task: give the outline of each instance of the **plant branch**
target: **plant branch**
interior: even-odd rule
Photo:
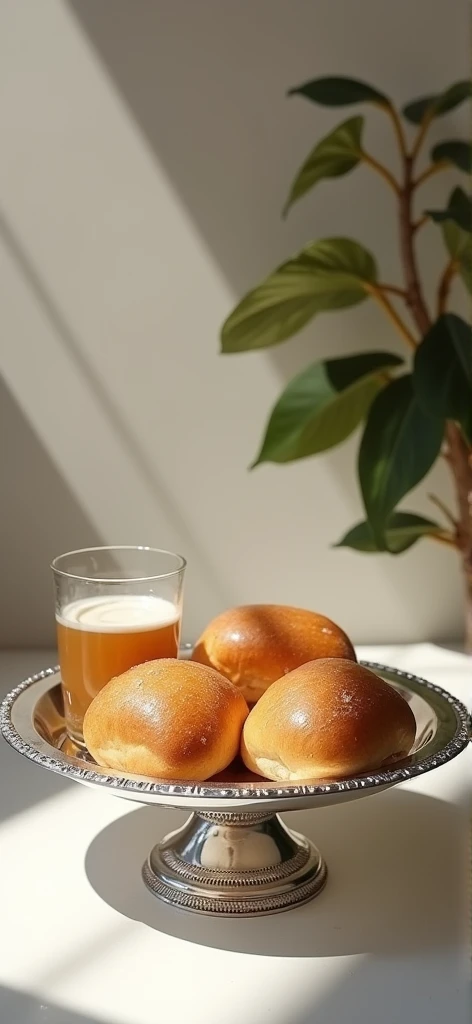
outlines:
[[[445,532],[440,534],[425,534],[428,538],[435,541],[452,547],[458,550],[458,544],[456,540],[453,535]]]
[[[406,157],[407,151],[406,142],[403,127],[397,111],[393,106],[388,106],[387,112],[391,119],[393,125],[399,148],[402,157]]]
[[[407,292],[403,289],[397,286],[392,285],[384,283],[380,283],[376,285],[381,291],[393,294],[405,299],[407,298]]]
[[[458,523],[457,522],[452,513],[445,504],[442,500],[435,495],[430,493],[428,496],[429,500],[439,509],[456,531]]]
[[[363,150],[361,152],[361,158],[364,162],[378,173],[388,184],[392,188],[396,195],[398,195],[400,190],[397,182],[389,170],[374,157]]]
[[[419,129],[418,133],[411,152],[411,159],[413,163],[417,157],[434,115],[433,109],[427,114],[426,114]]]
[[[431,177],[445,169],[450,165],[446,159],[430,165],[425,171],[420,174],[416,180],[412,182],[412,187],[415,189],[420,186]]]
[[[416,348],[417,344],[415,339],[389,300],[385,293],[381,290],[381,286],[375,285],[365,285],[368,291],[384,311],[396,328],[402,337],[412,349]]]
[[[437,315],[439,316],[445,312],[449,293],[453,278],[459,271],[459,262],[453,258],[450,259],[444,270],[439,283],[437,295]]]
[[[457,527],[457,544],[462,556],[464,572],[468,578],[472,580],[472,449],[467,443],[459,427],[454,423],[449,421],[446,425],[446,434],[447,448],[446,457],[452,473],[455,486],[459,515]]]
[[[415,233],[430,220],[429,216],[425,213],[414,222],[412,223],[411,228],[413,233]]]
[[[429,313],[424,298],[418,273],[414,243],[413,221],[412,214],[412,196],[413,192],[412,175],[413,162],[411,157],[407,156],[404,161],[404,175],[403,186],[399,195],[399,209],[401,250],[406,280],[407,302],[422,337],[427,333],[431,324]]]

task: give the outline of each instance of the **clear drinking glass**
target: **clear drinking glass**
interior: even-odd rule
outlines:
[[[73,742],[83,745],[83,721],[86,710],[95,696],[112,677],[135,665],[153,659],[178,656],[181,620],[183,584],[186,562],[182,556],[168,551],[146,547],[120,546],[83,549],[63,554],[54,559],[51,566],[54,578],[57,635],[67,731]]]

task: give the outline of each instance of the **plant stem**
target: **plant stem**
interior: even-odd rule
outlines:
[[[460,537],[463,543],[464,553],[470,563],[468,567],[472,575],[472,451],[467,444],[459,427],[455,423],[447,422],[446,429],[447,450],[446,457],[450,465],[455,471],[455,477],[459,515],[459,520],[457,526]]]
[[[394,177],[388,169],[371,155],[363,150],[361,152],[361,160],[375,170],[389,185],[397,196],[399,193],[399,186]]]
[[[440,534],[427,534],[428,538],[444,545],[457,549],[457,544],[453,536],[446,533]]]
[[[426,334],[431,324],[430,318],[423,295],[417,270],[416,257],[414,246],[412,208],[412,199],[413,189],[412,174],[413,164],[412,157],[406,156],[404,160],[404,180],[399,196],[400,235],[401,249],[406,281],[407,302],[422,337]]]
[[[378,303],[387,315],[402,337],[412,349],[416,349],[417,344],[415,339],[385,294],[381,289],[381,286],[371,285],[365,285],[367,290]]]
[[[406,291],[400,287],[388,284],[382,282],[377,284],[378,289],[385,293],[385,292],[393,294],[398,296],[406,300],[407,295]]]
[[[445,517],[451,524],[455,531],[457,528],[457,522],[450,510],[447,507],[443,501],[433,494],[428,494],[428,497],[431,502],[435,504]]]
[[[434,111],[432,109],[423,119],[416,138],[411,154],[411,161],[414,162],[418,155],[425,137],[434,115]]]
[[[407,150],[403,127],[397,111],[393,106],[390,106],[386,109],[392,121],[393,125],[399,148],[402,158],[406,156]]]
[[[439,316],[445,312],[449,293],[453,278],[459,269],[459,263],[452,257],[444,269],[438,288],[437,309],[437,315]]]
[[[449,536],[446,542],[457,549],[461,556],[465,589],[465,637],[466,649],[472,653],[472,451],[456,423],[448,421],[445,430],[446,458],[452,474],[456,495],[458,513],[453,540]],[[415,225],[412,218],[412,194],[420,179],[414,184],[413,173],[414,163],[432,118],[432,114],[424,118],[411,154],[404,157],[403,166],[403,180],[399,195],[400,240],[406,282],[407,302],[421,337],[425,336],[432,324],[424,297],[418,272],[414,242]],[[438,302],[445,303],[453,271],[449,263],[440,285]]]
[[[418,177],[413,183],[413,188],[417,188],[421,185],[431,177],[450,166],[449,161],[444,160],[436,162],[430,166],[423,172]]]
[[[467,653],[472,654],[472,574],[465,573],[465,646]]]
[[[466,630],[465,641],[467,650],[472,653],[472,450],[468,447],[460,429],[455,423],[449,422],[446,427],[446,436],[448,448],[447,459],[451,469],[455,486],[459,517],[457,527],[457,543],[461,556],[465,588],[465,610]]]
[[[415,234],[423,226],[428,222],[430,218],[429,218],[428,214],[424,214],[416,220],[412,225],[412,230]]]
[[[456,524],[455,545],[460,554],[462,564],[465,593],[465,645],[468,652],[472,653],[472,449],[468,446],[460,429],[455,422],[447,422],[445,431],[446,449],[446,459],[449,465],[455,489],[458,512]],[[452,279],[458,269],[457,261],[451,259],[444,270],[439,284],[437,304],[439,316],[445,310]],[[424,334],[428,326],[428,314],[424,302],[413,301],[412,311],[418,326]],[[409,271],[416,268],[413,245],[411,245]],[[416,181],[417,185],[435,172],[431,167],[429,173],[425,173]],[[420,142],[418,138],[415,153],[418,152]],[[422,299],[421,289],[418,296]],[[437,170],[442,169],[438,163]],[[411,179],[411,164],[409,170]],[[423,138],[427,125],[422,135]]]

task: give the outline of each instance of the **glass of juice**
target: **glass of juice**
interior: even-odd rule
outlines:
[[[57,633],[66,725],[69,737],[76,743],[83,746],[83,721],[86,710],[95,696],[111,678],[138,664],[158,658],[177,658],[179,646],[183,584],[186,562],[182,556],[168,551],[146,547],[118,546],[77,550],[60,555],[52,563],[54,581]]]

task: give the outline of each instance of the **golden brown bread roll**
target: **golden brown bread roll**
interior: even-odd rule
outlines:
[[[273,682],[304,663],[320,658],[342,658],[356,660],[354,649],[347,635],[331,620],[315,612],[287,606],[259,604],[236,607],[224,612],[211,621],[202,634],[194,649],[192,660],[211,666],[224,675],[240,688],[248,703],[255,703]]]
[[[95,697],[85,715],[83,729],[86,746],[98,764],[128,773],[164,779],[203,781],[226,767],[238,753],[242,726],[248,713],[247,705],[239,690],[220,674],[208,667],[174,659],[158,659],[132,668],[111,680]]]
[[[396,690],[369,670],[349,660],[337,659],[322,659],[304,665],[275,682],[252,709],[244,725],[241,748],[242,758],[249,769],[270,779],[285,781],[344,778],[375,769],[407,755],[413,746],[416,729],[415,718],[408,704]]]

